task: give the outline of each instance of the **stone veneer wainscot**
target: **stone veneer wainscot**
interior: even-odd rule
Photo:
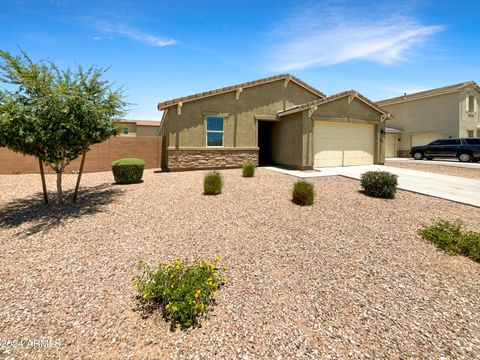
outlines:
[[[172,171],[200,169],[238,168],[249,162],[258,165],[258,149],[184,149],[174,150],[168,149],[168,169]]]

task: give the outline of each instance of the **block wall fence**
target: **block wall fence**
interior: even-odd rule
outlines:
[[[111,162],[116,159],[128,157],[136,157],[145,160],[145,168],[161,168],[166,155],[163,149],[164,140],[162,136],[140,136],[138,137],[115,137],[99,144],[92,145],[86,156],[84,171],[89,172],[107,171],[111,170]],[[39,173],[39,169],[38,160],[31,156],[25,156],[5,148],[0,148],[0,174],[18,174]],[[70,163],[65,169],[65,173],[72,173],[79,170],[81,157],[79,157]],[[49,174],[54,172],[49,166],[45,166],[45,171]]]

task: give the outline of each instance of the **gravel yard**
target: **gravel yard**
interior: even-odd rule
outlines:
[[[431,164],[419,163],[415,163],[408,161],[404,161],[386,160],[385,165],[394,167],[405,168],[414,170],[425,171],[442,174],[469,178],[476,179],[480,179],[480,165],[477,169],[471,168],[467,168],[457,167],[445,165],[435,164],[433,161]]]
[[[145,183],[125,186],[112,185],[111,173],[84,174],[80,204],[59,209],[41,206],[39,175],[0,175],[0,182],[0,320],[1,353],[16,358],[211,358],[288,359],[349,358],[476,358],[480,352],[480,265],[466,258],[444,254],[417,236],[418,227],[439,217],[449,219],[466,218],[471,229],[480,231],[480,211],[472,207],[399,190],[396,200],[372,199],[359,193],[359,181],[339,177],[312,178],[318,198],[312,207],[299,207],[288,201],[295,178],[260,168],[254,178],[242,178],[240,170],[223,171],[226,185],[223,195],[211,197],[202,196],[202,172],[167,173],[155,174],[149,169],[144,176]],[[218,293],[216,306],[198,329],[171,332],[159,314],[141,318],[131,280],[140,259],[152,264],[178,257],[200,258],[218,255],[229,267],[229,281]],[[5,344],[8,339],[49,339],[51,347],[14,348]],[[75,175],[65,175],[65,189],[73,189]],[[49,189],[55,189],[54,176],[48,176]]]

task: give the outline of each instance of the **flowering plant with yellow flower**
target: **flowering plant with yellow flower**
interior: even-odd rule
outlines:
[[[157,268],[152,268],[144,263],[140,263],[139,268],[140,273],[134,277],[134,287],[139,294],[139,299],[145,303],[156,306],[162,310],[166,319],[185,328],[198,325],[199,318],[210,310],[215,300],[216,292],[226,281],[225,271],[229,268],[225,265],[219,265],[219,256],[214,256],[212,260],[207,259],[192,261],[177,259],[165,264],[161,262]]]

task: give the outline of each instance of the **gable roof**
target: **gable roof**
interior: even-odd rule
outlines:
[[[162,121],[146,120],[135,120],[121,119],[116,122],[121,123],[128,123],[135,124],[138,126],[154,126],[156,127],[160,126],[161,122]]]
[[[349,90],[339,93],[320,99],[301,104],[279,112],[276,114],[279,116],[284,116],[293,113],[305,110],[313,106],[321,105],[329,102],[335,100],[348,96],[352,96],[359,99],[365,103],[369,106],[381,113],[390,117],[390,114],[386,110],[382,108],[377,104],[365,97],[360,94],[354,90]]]
[[[423,98],[428,97],[441,95],[445,94],[459,91],[467,87],[473,86],[475,88],[480,92],[480,89],[478,85],[475,81],[469,81],[442,87],[428,90],[396,97],[383,100],[376,103],[381,106],[389,105],[395,103],[404,102]]]
[[[288,79],[296,83],[307,90],[322,98],[326,97],[325,94],[309,85],[298,78],[290,74],[281,74],[273,76],[252,81],[238,84],[209,91],[199,93],[183,97],[165,101],[159,102],[157,106],[158,110],[162,110],[177,104],[202,98],[232,91],[236,91],[237,89],[255,86],[283,79]]]

